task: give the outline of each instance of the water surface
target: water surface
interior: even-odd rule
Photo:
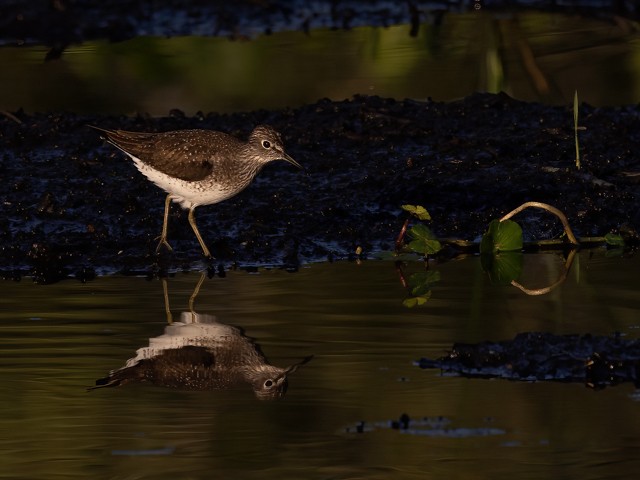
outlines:
[[[146,113],[163,116],[176,107],[191,116],[198,112],[226,112],[301,106],[325,98],[339,101],[360,93],[402,99],[453,101],[478,91],[494,93],[504,91],[517,99],[569,105],[577,89],[581,100],[596,105],[634,104],[640,101],[640,35],[631,23],[619,18],[617,23],[567,15],[529,13],[491,15],[482,11],[464,14],[446,14],[441,22],[423,23],[413,37],[409,24],[384,28],[362,27],[346,30],[286,31],[248,41],[206,37],[142,37],[119,43],[95,41],[69,46],[58,60],[45,62],[46,46],[0,47],[0,63],[4,68],[0,80],[0,109],[12,111],[23,107],[27,112],[55,110],[89,113]]]
[[[195,312],[216,315],[219,322],[241,328],[257,342],[271,364],[285,366],[312,354],[315,358],[291,375],[287,396],[275,402],[258,401],[249,388],[209,391],[185,391],[138,383],[86,392],[95,380],[120,367],[166,328],[167,322],[162,281],[112,276],[85,284],[69,281],[47,286],[4,281],[0,318],[3,353],[0,359],[0,428],[3,432],[0,459],[6,478],[209,478],[213,475],[230,478],[544,478],[625,478],[640,466],[636,453],[640,445],[639,397],[631,384],[594,391],[579,384],[514,382],[446,377],[414,367],[414,359],[443,354],[453,343],[508,339],[520,332],[534,330],[567,333],[620,334],[636,339],[640,325],[639,258],[606,258],[602,252],[582,252],[564,283],[545,296],[527,296],[514,287],[492,285],[475,256],[437,266],[442,277],[425,306],[408,310],[401,302],[407,296],[393,263],[378,261],[310,265],[293,274],[282,271],[229,272],[225,278],[206,279],[194,303]],[[538,288],[556,281],[564,259],[552,254],[526,256],[522,284]],[[178,274],[168,280],[168,299],[174,320],[185,310],[200,274]],[[402,415],[427,420],[404,432],[387,427]],[[406,265],[405,274],[421,270],[421,263]],[[365,432],[356,433],[361,421],[367,422]]]

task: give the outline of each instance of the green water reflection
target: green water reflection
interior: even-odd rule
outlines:
[[[327,97],[338,101],[359,94],[376,94],[384,97],[447,100],[458,99],[476,91],[505,92],[519,99],[569,104],[577,88],[581,100],[597,105],[632,104],[640,101],[640,34],[623,20],[615,24],[577,17],[533,13],[495,16],[482,13],[446,15],[441,25],[423,24],[415,38],[409,35],[410,26],[396,26],[388,28],[358,28],[347,31],[282,32],[250,41],[231,41],[223,38],[195,37],[169,38],[139,38],[122,43],[94,42],[68,48],[60,60],[44,63],[45,47],[14,47],[0,48],[0,109],[36,111],[56,110],[98,113],[122,113],[145,112],[155,115],[165,115],[175,107],[191,115],[196,112],[252,110],[262,108],[296,107]]]
[[[86,284],[69,281],[48,286],[3,282],[0,303],[0,335],[2,342],[0,397],[0,463],[9,478],[95,477],[106,478],[211,478],[212,473],[225,478],[336,478],[623,478],[640,466],[636,453],[640,443],[640,420],[631,384],[594,391],[577,384],[523,383],[442,377],[413,367],[412,361],[422,356],[438,356],[453,343],[512,338],[518,331],[537,330],[566,333],[622,334],[636,339],[640,325],[639,257],[623,259],[585,252],[578,256],[565,282],[546,296],[530,297],[513,287],[491,285],[476,256],[438,266],[441,276],[426,306],[410,309],[401,304],[406,293],[391,262],[313,264],[292,275],[283,271],[229,272],[226,278],[206,279],[193,308],[244,330],[274,365],[288,365],[312,353],[315,359],[291,375],[288,395],[276,402],[259,402],[248,388],[198,392],[136,384],[88,392],[84,389],[124,362],[165,330],[167,321],[161,281],[107,276]],[[413,418],[444,416],[452,428],[497,430],[505,433],[457,437],[414,435],[384,428],[359,435],[344,430],[362,420],[372,422],[396,419],[404,412]],[[564,259],[548,254],[525,257],[522,284],[539,288],[556,280]],[[173,316],[188,310],[188,300],[199,278],[198,274],[178,274],[167,282]]]

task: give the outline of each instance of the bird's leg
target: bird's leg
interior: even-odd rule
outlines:
[[[196,313],[194,310],[194,304],[195,300],[199,293],[201,287],[206,277],[205,273],[202,271],[199,280],[189,300],[189,309],[192,315],[192,322],[196,324]]]
[[[205,244],[200,234],[196,225],[194,214],[195,206],[190,208],[188,216],[189,222],[201,246],[203,250],[204,256],[208,258],[213,258],[209,250]]]
[[[167,318],[168,324],[172,324],[173,323],[173,319],[172,314],[170,309],[168,291],[167,279],[165,278],[161,278],[162,282],[163,290],[165,305],[165,310]]]
[[[160,237],[160,241],[156,249],[156,252],[159,252],[162,245],[166,246],[169,251],[172,251],[172,247],[170,245],[167,240],[167,235],[168,219],[170,207],[171,200],[173,199],[173,196],[169,194],[166,198],[165,203],[164,219],[163,224],[162,232]]]

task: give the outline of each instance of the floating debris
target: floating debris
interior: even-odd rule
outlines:
[[[404,413],[398,419],[393,420],[370,422],[361,421],[345,428],[345,433],[352,434],[358,434],[369,433],[380,430],[396,430],[404,434],[433,437],[464,438],[497,435],[502,435],[507,432],[503,429],[492,427],[453,427],[450,419],[441,416],[429,417],[425,417],[414,419],[410,418],[408,414]]]

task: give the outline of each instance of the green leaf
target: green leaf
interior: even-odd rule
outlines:
[[[418,272],[411,275],[408,280],[408,285],[411,289],[412,295],[419,296],[429,293],[433,285],[434,285],[440,281],[440,272],[437,270],[428,270],[426,271]]]
[[[624,254],[624,250],[623,248],[615,247],[617,248],[608,249],[605,253],[605,258],[621,258]]]
[[[607,233],[604,238],[605,238],[606,243],[611,246],[619,247],[623,247],[625,246],[625,242],[622,236],[615,234],[611,233]]]
[[[489,276],[492,282],[501,285],[507,285],[520,277],[523,269],[523,254],[520,252],[503,252],[505,253],[495,254],[490,253],[481,255],[481,264],[483,269]]]
[[[413,239],[408,245],[412,251],[425,255],[431,255],[436,253],[442,249],[442,246],[430,229],[422,224],[418,224],[408,229],[408,235]]]
[[[408,280],[408,285],[411,290],[412,297],[406,299],[402,302],[406,307],[411,308],[425,304],[432,294],[431,287],[435,284],[440,281],[440,272],[437,270],[427,270],[412,274]]]
[[[417,217],[420,220],[426,221],[430,221],[431,217],[429,213],[423,206],[417,205],[416,206],[412,205],[402,205],[402,209]]]
[[[416,306],[420,306],[425,304],[430,297],[431,295],[431,291],[426,294],[421,296],[413,297],[408,298],[403,301],[403,305],[409,308],[412,308]]]
[[[413,251],[420,254],[425,255],[433,255],[442,249],[440,242],[436,240],[429,240],[425,241],[421,240],[414,240],[408,244],[409,248]]]
[[[501,222],[498,220],[493,220],[489,225],[487,232],[483,235],[480,246],[480,253],[484,254],[489,253],[493,253],[515,251],[520,251],[523,245],[522,230],[520,226],[515,222],[508,220]]]
[[[409,236],[414,239],[423,239],[425,240],[436,239],[436,238],[432,231],[427,227],[423,224],[418,224],[411,227],[408,231]]]

